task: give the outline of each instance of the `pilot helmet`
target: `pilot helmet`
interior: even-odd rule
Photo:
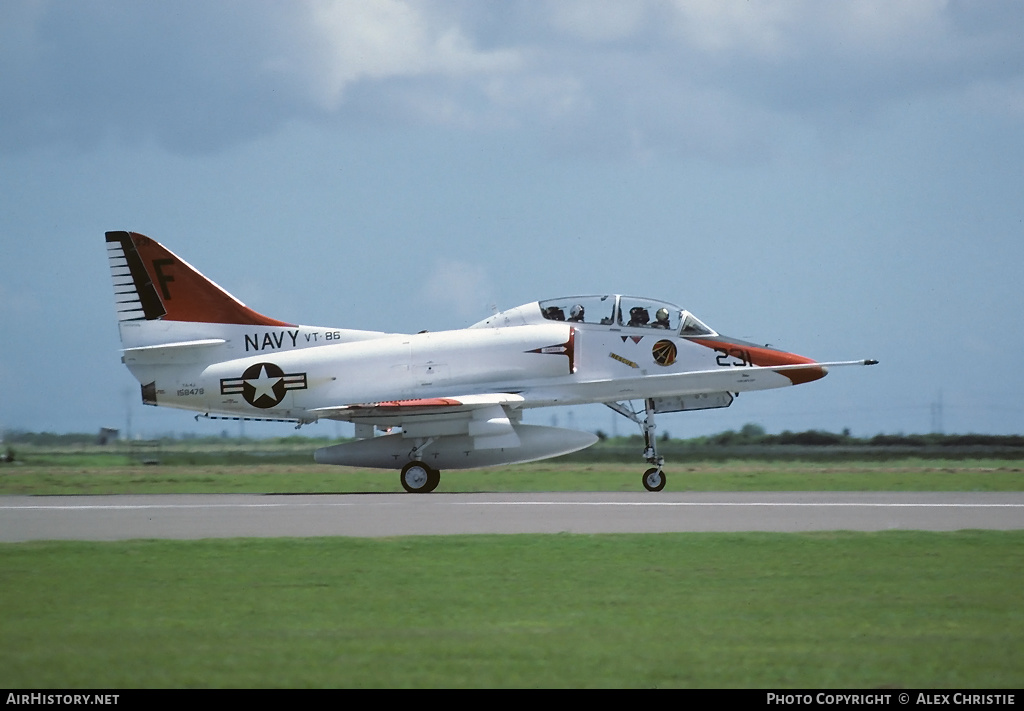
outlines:
[[[657,321],[662,322],[668,322],[669,318],[669,313],[668,309],[664,308],[659,308],[656,313],[656,317]]]
[[[571,307],[570,312],[570,317],[574,319],[582,319],[584,315],[584,307],[580,304],[576,304]]]

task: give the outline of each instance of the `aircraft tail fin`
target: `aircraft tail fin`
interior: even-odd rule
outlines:
[[[154,240],[135,232],[112,231],[106,233],[107,251],[114,287],[116,305],[119,322],[163,320],[185,322],[277,326],[289,326],[294,325],[267,317],[252,310],[193,267]]]

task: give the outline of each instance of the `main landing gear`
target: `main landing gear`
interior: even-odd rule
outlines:
[[[664,458],[658,455],[655,434],[656,427],[654,420],[655,411],[653,399],[645,399],[644,419],[641,419],[638,412],[632,408],[632,403],[625,404],[616,402],[610,403],[605,403],[608,407],[638,424],[644,436],[645,446],[643,456],[648,464],[655,465],[645,471],[642,478],[643,485],[646,490],[654,492],[663,490],[666,484],[666,477],[663,470]]]
[[[400,478],[403,488],[410,493],[428,493],[434,491],[440,482],[440,472],[420,461],[414,461],[405,465],[401,471]]]

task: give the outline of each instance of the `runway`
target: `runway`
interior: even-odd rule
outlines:
[[[69,496],[0,496],[0,541],[58,540],[191,539],[237,537],[263,537],[447,535],[452,534],[717,532],[756,531],[789,532],[831,530],[873,531],[898,529],[940,531],[967,529],[1024,529],[1024,492],[948,493],[926,492],[843,492],[645,493],[560,492],[499,494],[183,495]]]

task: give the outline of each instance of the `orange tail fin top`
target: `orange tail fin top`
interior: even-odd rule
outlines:
[[[259,314],[246,306],[183,260],[152,239],[138,233],[122,231],[106,232],[106,240],[117,305],[119,320],[155,320],[271,326],[290,326],[294,325]]]

